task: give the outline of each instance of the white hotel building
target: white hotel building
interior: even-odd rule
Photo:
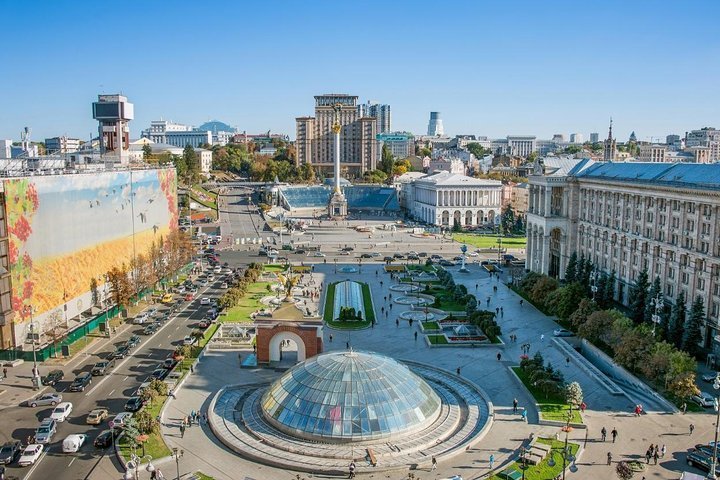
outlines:
[[[410,206],[410,214],[415,218],[432,225],[452,227],[456,221],[463,226],[474,226],[498,222],[501,212],[501,195],[502,185],[501,181],[478,179],[445,171],[441,171],[413,181],[408,187],[412,189],[412,202]]]

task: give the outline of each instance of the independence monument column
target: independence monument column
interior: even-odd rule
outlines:
[[[334,136],[334,189],[328,207],[328,214],[330,218],[341,218],[347,216],[347,201],[340,188],[340,134],[342,127],[340,123],[340,116],[341,104],[338,103],[333,106],[335,114],[332,129]]]

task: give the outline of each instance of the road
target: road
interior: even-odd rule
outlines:
[[[74,480],[86,478],[105,455],[112,455],[113,450],[99,451],[93,447],[94,438],[108,425],[94,426],[85,424],[86,414],[94,408],[106,407],[112,415],[123,411],[125,402],[150,373],[168,356],[204,315],[208,307],[200,307],[200,296],[218,297],[221,293],[218,282],[201,290],[193,302],[183,302],[183,309],[173,316],[152,336],[141,336],[142,341],[129,356],[116,362],[116,366],[105,376],[95,377],[84,393],[66,391],[76,374],[90,370],[94,363],[106,358],[115,348],[135,333],[141,334],[143,326],[134,326],[123,331],[95,351],[87,353],[85,361],[73,371],[65,370],[65,379],[48,391],[62,393],[64,401],[72,401],[73,411],[67,421],[60,423],[57,433],[40,460],[33,467],[20,468],[15,464],[9,465],[7,473],[8,477],[16,476],[25,480],[33,479]],[[42,419],[49,417],[53,407],[40,407],[34,408],[19,406],[6,409],[0,417],[0,440],[5,441],[11,437],[25,442]],[[61,449],[62,441],[68,434],[87,433],[88,439],[78,454],[64,454]]]

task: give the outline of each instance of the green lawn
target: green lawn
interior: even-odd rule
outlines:
[[[266,272],[275,273],[279,273],[283,272],[287,269],[286,265],[280,264],[266,264],[268,265],[263,265],[263,270]]]
[[[533,396],[539,408],[541,418],[545,420],[559,421],[564,422],[567,420],[567,414],[569,406],[561,395],[546,395],[531,384],[527,375],[518,365],[517,367],[512,367],[513,370]],[[571,422],[579,424],[583,423],[579,410],[573,410]]]
[[[172,453],[163,440],[159,430],[151,435],[145,443],[145,454],[150,455],[154,460],[168,456]],[[154,418],[159,415],[163,405],[167,398],[166,396],[158,396],[151,405],[144,407]],[[124,436],[119,442],[119,449],[124,459],[129,460],[132,453],[132,449],[129,443],[129,439]],[[138,447],[137,452],[139,456],[142,452],[142,447]]]
[[[458,312],[464,312],[466,309],[466,304],[458,302],[454,299],[452,294],[445,289],[440,287],[431,288],[429,292],[427,292],[423,289],[421,293],[428,293],[436,298],[441,303],[437,306],[433,305],[435,307],[447,311]]]
[[[429,321],[427,322],[422,322],[423,328],[426,330],[439,330],[440,328],[439,324],[437,322],[433,321]]]
[[[427,335],[429,342],[434,345],[443,344],[448,344],[448,342],[445,336],[443,335]]]
[[[250,285],[246,294],[238,305],[227,310],[227,314],[220,317],[223,323],[250,322],[250,314],[255,311],[267,307],[260,302],[260,299],[270,294],[267,289],[267,286],[272,284],[272,282],[257,282]]]
[[[498,245],[498,235],[481,235],[466,233],[454,233],[452,239],[459,243],[478,248],[496,248]],[[527,237],[520,236],[518,237],[502,237],[502,248],[526,248]]]
[[[191,197],[194,201],[214,210],[217,210],[217,195],[204,189],[199,185],[191,187]],[[209,201],[199,198],[196,192],[204,195],[211,199]]]
[[[428,265],[422,264],[420,265],[407,265],[406,268],[410,271],[420,271],[430,273],[435,273],[435,269],[432,265]]]
[[[198,471],[194,473],[194,477],[198,480],[214,480],[214,477],[209,476],[204,474],[203,473]]]
[[[335,321],[333,318],[335,289],[337,283],[332,283],[328,287],[323,313],[323,317],[327,325],[333,328],[344,330],[356,330],[365,328],[371,325],[375,318],[374,311],[373,311],[370,291],[368,285],[364,283],[361,284],[362,289],[364,306],[366,318],[362,321],[354,321],[350,322],[342,321]]]
[[[552,446],[552,452],[547,456],[537,465],[533,466],[529,466],[525,473],[525,480],[550,480],[561,474],[563,465],[562,454],[564,447],[564,440],[557,440],[542,438],[538,438],[536,442]],[[514,462],[502,468],[497,470],[501,471],[509,468],[513,468],[521,473],[520,462]],[[567,443],[572,454],[575,456],[579,448],[579,444],[571,443]],[[554,455],[555,466],[551,467],[548,464],[548,460]],[[493,475],[489,480],[503,480],[499,475]]]

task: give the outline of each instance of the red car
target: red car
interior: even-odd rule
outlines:
[[[190,293],[186,293],[184,299],[186,301],[192,301],[194,298],[194,294]]]

